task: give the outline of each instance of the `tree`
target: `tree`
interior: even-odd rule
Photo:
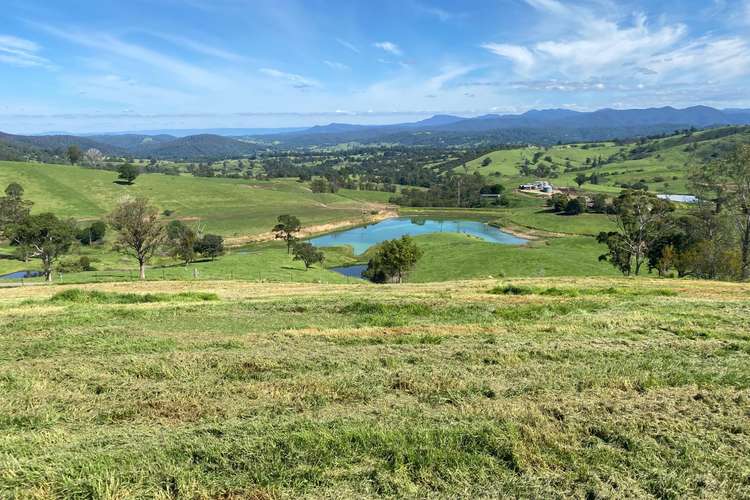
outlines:
[[[96,221],[89,226],[79,230],[77,234],[77,238],[83,245],[91,245],[95,242],[101,241],[105,236],[107,227],[105,221]]]
[[[740,145],[732,153],[710,165],[706,169],[702,179],[712,191],[716,193],[717,213],[726,210],[734,225],[738,236],[740,254],[741,278],[744,282],[750,278],[750,145]]]
[[[319,179],[314,179],[311,183],[310,188],[313,193],[327,193],[334,192],[333,186],[328,180],[321,178],[317,178]]]
[[[607,213],[608,209],[608,201],[606,195],[602,194],[595,194],[592,198],[592,205],[591,210],[596,213]]]
[[[166,240],[166,232],[164,226],[158,218],[158,209],[151,204],[147,198],[126,198],[116,207],[109,217],[109,221],[113,228],[119,232],[115,245],[115,249],[136,258],[138,262],[140,279],[145,279],[145,266],[151,258]]]
[[[6,188],[4,192],[8,197],[18,199],[22,198],[25,191],[23,187],[19,183],[15,182],[11,182]]]
[[[85,152],[84,157],[84,162],[88,165],[92,167],[97,167],[103,163],[104,159],[104,155],[99,150],[94,148],[90,148]]]
[[[14,225],[19,223],[29,216],[32,203],[23,199],[24,188],[19,184],[14,182],[6,187],[5,192],[6,196],[0,198],[0,237],[9,237],[9,232]]]
[[[296,235],[302,228],[300,220],[296,217],[288,214],[286,215],[282,215],[277,218],[278,223],[274,226],[273,230],[276,239],[282,239],[286,241],[288,254],[289,254],[293,245],[297,239]]]
[[[175,258],[180,260],[186,265],[190,264],[195,258],[196,252],[195,247],[198,241],[198,237],[196,232],[180,221],[175,220],[170,222],[166,229],[170,244],[170,254]]]
[[[378,248],[374,257],[368,263],[368,267],[362,275],[374,282],[386,282],[394,279],[400,284],[403,279],[421,257],[423,253],[410,236],[403,236],[402,238],[383,242]]]
[[[43,271],[46,281],[51,282],[53,265],[57,259],[69,251],[75,236],[75,225],[73,221],[62,220],[50,213],[45,213],[37,215],[29,216],[14,225],[11,231],[11,243],[19,248],[19,253],[25,258],[41,258]]]
[[[222,236],[213,234],[206,234],[195,243],[195,251],[205,257],[209,257],[212,261],[217,257],[224,254],[224,240]]]
[[[140,173],[140,169],[135,165],[131,163],[122,163],[118,168],[118,178],[132,185],[133,183]]]
[[[569,200],[565,207],[565,214],[570,215],[578,215],[585,212],[586,204],[582,199],[577,197],[578,198],[573,198]]]
[[[293,249],[294,260],[301,260],[304,264],[306,270],[316,263],[322,263],[325,258],[324,254],[310,243],[306,242],[296,243],[294,244]]]
[[[481,165],[482,167],[486,167],[490,165],[492,162],[492,161],[491,157],[487,156],[482,161]]]
[[[76,145],[70,145],[67,150],[67,156],[69,161],[72,165],[76,165],[80,161],[82,154],[80,148]]]
[[[565,210],[569,201],[569,197],[562,193],[556,193],[551,196],[547,201],[547,205],[551,207],[554,212],[561,212]]]
[[[579,188],[588,181],[588,177],[584,174],[583,173],[579,173],[574,179]]]
[[[669,201],[660,199],[654,195],[642,191],[628,190],[620,194],[614,201],[614,221],[617,231],[607,233],[603,232],[598,235],[598,242],[608,245],[608,253],[601,256],[599,260],[608,260],[626,275],[633,273],[638,276],[643,263],[646,259],[652,246],[670,226],[669,215],[675,208]]]

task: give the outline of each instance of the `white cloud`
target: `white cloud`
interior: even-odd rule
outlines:
[[[519,73],[526,73],[532,69],[535,64],[535,56],[528,48],[518,45],[495,43],[485,43],[481,47],[497,55],[511,60]]]
[[[211,88],[217,88],[225,86],[227,81],[211,71],[185,62],[179,59],[159,53],[151,49],[127,42],[108,34],[102,33],[77,31],[72,29],[63,31],[48,25],[36,25],[41,29],[55,36],[73,43],[95,50],[118,56],[147,65],[172,74],[178,77],[188,84]]]
[[[286,72],[271,68],[263,68],[259,70],[262,74],[278,79],[287,81],[295,88],[302,89],[314,87],[320,87],[320,83],[315,80],[304,77],[300,75]]]
[[[192,39],[181,36],[156,32],[150,32],[149,34],[170,42],[174,45],[187,48],[195,52],[216,58],[232,62],[241,62],[246,61],[246,58],[233,52]]]
[[[351,68],[347,65],[339,62],[334,61],[324,60],[323,62],[324,64],[332,69],[339,70],[348,70]]]
[[[358,54],[360,53],[360,51],[358,47],[357,47],[353,44],[345,40],[340,38],[336,38],[335,41],[344,47]]]
[[[556,0],[525,0],[526,3],[535,9],[557,15],[565,15],[570,13],[570,8],[560,2]]]
[[[579,38],[573,40],[547,41],[536,44],[534,48],[535,53],[540,54],[557,63],[567,74],[586,75],[596,74],[613,66],[628,63],[638,63],[654,55],[672,47],[686,35],[686,26],[680,24],[663,27],[657,30],[651,30],[646,24],[646,17],[638,15],[632,27],[622,28],[614,22],[603,20],[588,25],[587,32]]]
[[[9,35],[0,35],[0,62],[22,67],[52,67],[50,61],[38,55],[40,48],[35,42]]]
[[[381,49],[392,54],[396,56],[401,56],[403,53],[399,46],[389,41],[384,41],[382,42],[378,42],[373,44],[374,47]]]
[[[126,78],[116,74],[104,74],[102,75],[88,75],[84,77],[75,76],[63,79],[67,84],[80,95],[103,101],[119,103],[130,107],[147,108],[152,106],[154,102],[158,102],[163,106],[183,106],[193,99],[191,95],[177,90],[146,84],[130,78]]]
[[[542,81],[594,80],[615,81],[658,81],[666,85],[671,81],[706,81],[714,79],[726,80],[750,73],[750,42],[738,36],[721,38],[711,34],[698,39],[691,39],[686,25],[678,23],[652,25],[644,14],[636,14],[625,19],[613,19],[603,7],[598,10],[578,4],[574,6],[562,3],[557,0],[524,0],[545,16],[570,26],[565,34],[552,39],[542,40],[525,46],[500,43],[485,43],[482,47],[513,62],[515,71],[522,76],[535,78],[530,83]],[[571,86],[561,85],[559,90],[568,90]]]
[[[446,83],[456,79],[478,69],[478,66],[450,66],[443,69],[443,71],[437,75],[427,80],[427,90],[432,92],[442,89]]]
[[[750,74],[750,44],[744,39],[735,37],[714,40],[710,39],[703,39],[695,41],[666,53],[653,56],[647,60],[645,65],[650,69],[660,75],[674,75],[683,79],[690,78],[694,80],[713,78],[724,80]]]
[[[459,12],[452,12],[441,8],[423,4],[419,3],[415,3],[414,6],[416,10],[423,13],[434,17],[438,19],[442,22],[447,22],[456,19],[465,17],[467,13]]]

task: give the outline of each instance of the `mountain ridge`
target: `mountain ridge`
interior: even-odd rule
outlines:
[[[701,105],[680,109],[669,106],[639,109],[619,109],[605,108],[589,112],[560,109],[529,110],[521,114],[491,114],[469,118],[453,115],[439,114],[416,122],[376,125],[334,123],[301,129],[282,129],[281,133],[231,136],[207,133],[178,136],[167,134],[116,133],[79,135],[19,135],[0,133],[4,157],[62,156],[71,144],[83,149],[95,148],[110,156],[168,159],[198,160],[248,156],[265,149],[286,149],[334,146],[347,143],[370,145],[380,144],[441,147],[474,144],[493,145],[527,143],[541,144],[633,138],[668,133],[681,129],[750,124],[750,110],[742,109],[721,110]],[[255,129],[206,129],[211,130],[259,130]]]

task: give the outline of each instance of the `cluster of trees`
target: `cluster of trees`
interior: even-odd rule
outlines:
[[[31,258],[40,258],[42,265],[43,273],[47,281],[51,281],[53,265],[63,255],[67,254],[74,242],[77,234],[77,229],[75,221],[67,219],[61,219],[51,213],[43,213],[36,215],[30,215],[32,202],[23,199],[24,189],[19,183],[12,183],[5,189],[5,196],[0,199],[0,235],[9,241],[15,248],[16,257],[25,261]]]
[[[555,193],[548,199],[546,203],[554,213],[563,213],[567,215],[578,215],[586,212],[606,214],[611,212],[612,206],[609,202],[608,198],[603,194],[596,194],[590,197],[581,196],[571,197],[564,193]]]
[[[700,200],[688,213],[677,213],[673,204],[641,190],[627,190],[614,200],[612,211],[617,230],[601,233],[597,240],[607,245],[608,251],[599,258],[610,262],[626,275],[639,275],[644,265],[663,276],[675,270],[677,275],[709,279],[750,280],[750,145],[742,145],[731,153],[693,174],[692,181]]]
[[[194,231],[181,223],[165,225],[160,218],[158,209],[145,198],[125,198],[109,216],[110,225],[118,232],[114,245],[115,249],[136,259],[138,263],[140,279],[145,279],[145,267],[153,256],[163,250],[187,264],[195,260],[196,254],[213,259],[224,253],[223,236],[209,234],[203,235],[201,231]]]
[[[376,283],[383,283],[395,281],[401,283],[404,278],[416,264],[423,254],[422,250],[419,248],[411,237],[405,235],[400,238],[383,242],[378,247],[374,256],[369,260],[367,268],[363,274],[364,277]]]
[[[213,261],[225,252],[223,237],[213,234],[204,234],[201,227],[192,228],[180,220],[173,220],[166,226],[167,240],[167,248],[170,255],[187,265],[195,261],[199,256]]]
[[[439,178],[427,189],[403,188],[399,195],[391,198],[390,202],[405,206],[422,207],[450,207],[471,208],[480,207],[488,203],[492,203],[502,205],[507,204],[507,199],[503,196],[504,188],[501,184],[488,184],[485,178],[476,171],[474,174],[462,174],[452,173]],[[494,195],[493,197],[481,196],[483,195]]]
[[[287,250],[288,254],[292,254],[294,260],[298,260],[303,262],[306,270],[315,264],[324,262],[325,258],[324,254],[311,244],[307,242],[301,242],[298,237],[303,225],[296,216],[286,214],[280,215],[277,219],[277,223],[272,230],[276,239],[284,240],[287,246]]]
[[[16,257],[25,261],[32,258],[40,258],[43,274],[47,281],[51,281],[53,270],[63,256],[69,253],[76,242],[89,245],[102,241],[107,231],[107,222],[97,221],[80,229],[74,219],[62,219],[51,213],[31,214],[32,203],[23,198],[24,190],[18,183],[12,183],[5,189],[5,196],[0,197],[0,237],[8,240],[15,249]],[[138,261],[140,278],[145,280],[145,266],[156,253],[164,251],[187,263],[192,262],[197,255],[213,259],[224,253],[224,242],[221,236],[194,231],[178,221],[165,225],[159,217],[158,209],[145,198],[129,198],[122,201],[108,217],[108,223],[117,233],[114,248],[119,251],[131,255]],[[90,269],[90,262],[82,258],[79,267],[84,270]]]

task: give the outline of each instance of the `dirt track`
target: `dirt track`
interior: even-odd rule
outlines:
[[[377,214],[371,215],[366,215],[356,219],[349,219],[331,223],[314,225],[305,227],[298,233],[298,237],[303,238],[366,224],[370,224],[394,217],[398,217],[398,212],[389,206],[381,209]],[[268,232],[259,234],[225,238],[225,245],[228,247],[236,247],[251,243],[264,242],[275,240],[275,236],[273,232]]]

